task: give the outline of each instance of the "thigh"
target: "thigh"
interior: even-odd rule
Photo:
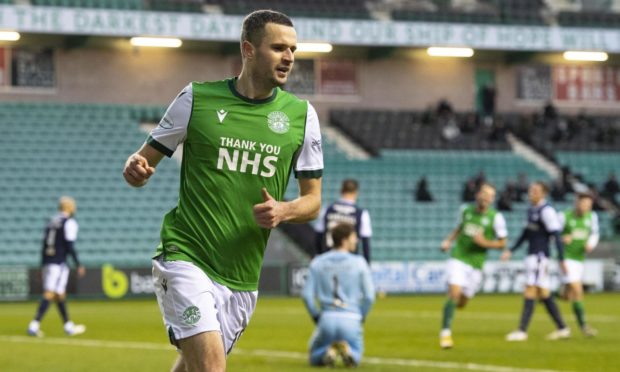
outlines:
[[[574,283],[581,283],[583,275],[584,267],[583,263],[578,261],[567,259],[565,262],[567,269],[567,273],[563,275],[563,283],[567,284]]]
[[[462,288],[467,285],[467,269],[468,265],[458,260],[452,258],[447,261],[447,278],[449,286],[458,286]]]
[[[60,265],[56,264],[45,264],[42,269],[42,273],[43,287],[44,291],[56,293],[57,285],[60,278],[61,273],[61,269]]]
[[[216,331],[210,331],[197,334],[190,337],[179,340],[179,344],[183,361],[188,372],[219,371],[225,371],[226,367],[226,359],[223,350],[223,341],[220,333]]]
[[[550,286],[550,282],[548,270],[548,257],[541,255],[528,255],[525,261],[526,269],[526,286],[533,286],[548,289]]]
[[[354,353],[358,356],[362,354],[364,346],[363,341],[363,329],[360,320],[347,320],[342,322],[343,334],[343,338],[349,345]]]
[[[472,268],[468,273],[467,280],[467,285],[463,289],[463,295],[469,299],[473,298],[480,288],[482,280],[482,274],[481,270]]]
[[[57,283],[56,284],[56,288],[55,293],[60,294],[58,295],[63,295],[66,293],[66,289],[70,273],[70,269],[68,265],[64,264],[60,265],[60,271]]]
[[[172,344],[179,347],[178,341],[201,333],[214,331],[219,333],[221,338],[221,330],[215,295],[217,291],[212,282],[201,269],[190,263],[182,261],[166,262],[162,260],[153,260],[153,278],[155,291],[160,309],[163,316],[168,335]]]
[[[227,288],[216,283],[214,284],[219,290],[216,296],[216,301],[220,317],[220,326],[226,354],[230,353],[236,343],[240,338],[248,324],[254,311],[256,304],[258,295],[257,291],[231,291]]]

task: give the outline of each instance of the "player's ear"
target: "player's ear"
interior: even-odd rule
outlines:
[[[241,51],[243,58],[247,59],[251,59],[254,57],[255,53],[255,48],[253,44],[249,41],[248,40],[244,40],[241,44]]]

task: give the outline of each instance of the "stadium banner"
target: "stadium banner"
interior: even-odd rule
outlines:
[[[0,266],[0,301],[6,301],[23,300],[28,298],[30,291],[29,271],[27,267],[4,266]]]
[[[620,30],[612,29],[473,24],[416,22],[393,22],[368,20],[329,19],[323,18],[295,18],[294,22],[300,41],[320,41],[344,45],[419,47],[432,45],[439,46],[466,46],[482,49],[548,51],[581,50],[602,50],[610,52],[620,52]],[[21,32],[113,36],[129,37],[139,35],[177,37],[185,39],[237,42],[243,17],[219,14],[208,14],[76,8],[20,5],[1,5],[0,10],[0,29],[8,29]]]
[[[154,295],[154,286],[151,267],[131,268],[116,267],[108,263],[99,267],[87,268],[86,275],[82,278],[77,278],[76,272],[72,268],[67,286],[67,293],[73,296],[80,297],[118,299],[133,297],[149,297]],[[41,270],[40,268],[30,268],[0,267],[0,301],[7,300],[24,300],[37,297],[43,292]],[[262,269],[259,286],[259,291],[263,293],[276,294],[287,294],[287,282],[286,277],[287,267],[283,265],[265,265]]]
[[[377,291],[387,293],[444,293],[447,289],[447,282],[446,261],[429,261],[425,262],[407,261],[395,261],[393,262],[373,262],[371,267],[374,283]],[[525,280],[525,269],[522,261],[512,261],[508,262],[490,261],[485,264],[483,271],[483,280],[481,285],[480,292],[487,293],[511,293],[523,291]],[[592,291],[602,291],[604,287],[604,260],[586,260],[585,265],[584,284]],[[289,294],[294,295],[300,295],[307,275],[307,266],[292,266],[289,270]],[[561,275],[557,262],[552,261],[550,265],[551,289],[554,291],[559,289],[561,282]]]

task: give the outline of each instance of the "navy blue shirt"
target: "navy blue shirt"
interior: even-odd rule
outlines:
[[[74,219],[63,214],[59,213],[50,219],[46,227],[42,247],[42,264],[62,264],[67,262],[67,256],[70,255],[73,259],[75,264],[79,266],[79,262],[74,247],[74,242],[77,235],[77,224]],[[66,225],[70,225],[68,229]]]
[[[519,248],[522,243],[527,240],[528,244],[528,255],[543,255],[550,258],[550,251],[549,244],[551,236],[555,236],[559,258],[563,258],[563,247],[560,236],[561,226],[558,214],[552,206],[545,201],[536,206],[529,206],[527,213],[527,225],[518,241],[511,250],[513,251]]]
[[[318,253],[323,253],[322,245],[324,244],[329,248],[333,247],[333,242],[329,233],[330,229],[340,223],[348,223],[354,226],[356,232],[362,243],[363,249],[363,254],[367,261],[370,262],[370,245],[369,240],[372,234],[372,230],[370,221],[370,217],[367,210],[360,207],[351,201],[343,199],[335,202],[328,207],[321,216],[318,225],[317,223],[316,229],[320,236],[320,242],[316,242],[319,249],[317,249]],[[325,235],[325,242],[323,242],[323,235]]]

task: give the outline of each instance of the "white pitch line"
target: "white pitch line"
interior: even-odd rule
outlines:
[[[0,335],[0,342],[42,344],[46,344],[100,348],[128,349],[151,350],[167,350],[172,351],[175,349],[170,345],[161,343],[157,343],[126,341],[107,341],[103,340],[75,338],[71,339],[61,338],[35,338],[27,336],[20,336]],[[446,362],[440,361],[394,358],[368,357],[364,357],[363,362],[365,364],[392,366],[417,367],[426,367],[440,369],[465,370],[474,371],[497,372],[561,372],[557,370],[520,368],[504,366],[470,363]],[[233,354],[241,357],[246,356],[258,356],[271,358],[290,359],[307,361],[308,357],[306,353],[283,351],[252,349],[234,349]]]
[[[383,318],[387,317],[390,318],[396,317],[409,318],[441,318],[441,311],[418,311],[396,310],[382,310],[375,312],[371,312],[369,316],[372,318],[376,317]],[[517,320],[520,315],[516,312],[512,314],[488,312],[481,312],[464,310],[458,313],[458,318],[477,320],[488,320],[511,321]],[[603,323],[616,323],[620,321],[620,317],[604,315],[588,314],[589,321]],[[283,309],[278,311],[278,314],[295,315],[306,315],[305,309]],[[531,321],[549,321],[545,318],[535,318]]]
[[[438,361],[410,359],[394,358],[364,357],[362,364],[384,365],[414,367],[427,367],[439,369],[448,369],[493,372],[568,372],[564,370],[562,371],[556,370],[520,368],[512,367],[471,363],[446,362]],[[304,353],[283,351],[234,349],[233,354],[241,356],[256,356],[302,360],[308,360],[308,355]]]

